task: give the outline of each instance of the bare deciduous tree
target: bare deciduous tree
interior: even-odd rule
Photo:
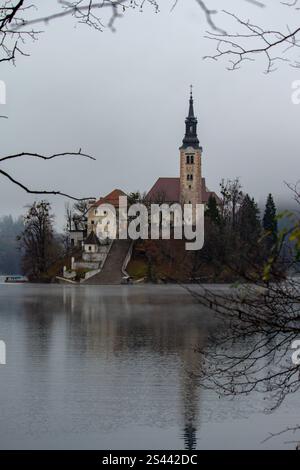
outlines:
[[[28,208],[28,211],[24,218],[24,230],[19,238],[22,252],[22,265],[24,273],[32,280],[41,280],[47,275],[47,271],[55,258],[56,254],[56,245],[54,236],[53,225],[54,216],[51,212],[51,205],[46,201],[42,201],[38,202],[34,202],[33,205]]]

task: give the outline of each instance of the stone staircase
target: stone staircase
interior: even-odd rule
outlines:
[[[101,271],[82,283],[85,285],[116,285],[120,284],[123,276],[122,269],[123,263],[127,254],[131,244],[131,240],[120,240],[116,239],[113,243],[107,257],[103,267]]]

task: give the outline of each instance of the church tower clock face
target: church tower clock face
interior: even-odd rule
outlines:
[[[202,202],[202,191],[201,187],[202,183],[201,165],[202,149],[199,144],[197,133],[197,119],[194,113],[194,105],[192,92],[191,88],[189,103],[189,110],[188,115],[185,121],[185,134],[182,145],[180,148],[180,200],[182,204],[187,203],[195,205]]]

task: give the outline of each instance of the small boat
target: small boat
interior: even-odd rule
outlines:
[[[19,275],[9,275],[11,276],[6,276],[4,282],[7,283],[23,283],[28,282],[28,281],[27,277]]]

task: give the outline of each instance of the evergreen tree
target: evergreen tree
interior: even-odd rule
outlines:
[[[277,239],[278,225],[277,227],[276,207],[273,199],[272,194],[269,194],[266,203],[265,210],[263,218],[263,227],[266,234],[266,240],[267,246],[270,250],[276,243]]]
[[[217,202],[214,196],[210,195],[208,201],[207,206],[205,212],[205,216],[209,217],[212,222],[216,224],[219,224],[220,222],[220,215],[218,207]]]
[[[258,207],[256,203],[253,198],[251,200],[250,195],[246,194],[242,202],[239,212],[239,231],[241,239],[246,242],[251,244],[255,243],[260,235],[261,229],[261,225],[259,211]]]

